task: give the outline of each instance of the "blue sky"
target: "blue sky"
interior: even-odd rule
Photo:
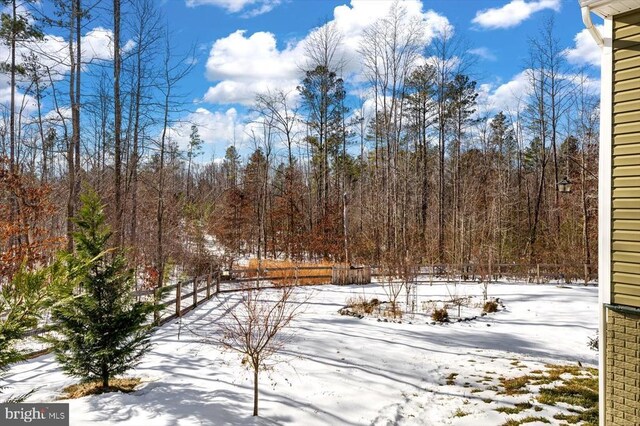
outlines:
[[[334,22],[345,34],[344,54],[349,72],[357,75],[361,62],[356,52],[362,30],[387,12],[393,0],[157,0],[169,25],[175,50],[185,52],[195,45],[194,69],[181,87],[191,111],[175,118],[185,122],[176,125],[172,136],[184,145],[188,137],[190,122],[198,124],[205,146],[204,161],[223,156],[226,148],[235,139],[245,153],[249,150],[247,131],[250,119],[249,108],[258,90],[273,89],[295,90],[304,58],[304,41],[311,31],[326,22]],[[535,37],[545,19],[552,15],[556,24],[556,35],[569,63],[578,67],[585,67],[594,79],[595,88],[599,73],[599,50],[582,25],[578,0],[401,0],[409,16],[421,20],[427,34],[446,24],[467,42],[469,55],[477,59],[471,73],[482,93],[480,98],[487,110],[494,111],[516,108],[515,98],[522,93],[526,85],[525,70],[529,38]],[[110,17],[106,14],[85,29],[85,59],[109,60],[110,55]],[[66,52],[63,33],[45,41],[44,50]],[[9,88],[0,86],[0,102],[7,102]],[[0,46],[0,55],[7,54],[7,46]]]
[[[231,138],[242,140],[246,131],[243,121],[254,92],[264,88],[295,87],[295,75],[300,64],[300,44],[312,29],[328,21],[335,21],[350,34],[346,39],[357,37],[359,28],[372,20],[393,2],[385,0],[166,0],[162,6],[182,47],[190,43],[197,43],[195,68],[185,88],[194,102],[191,119],[200,125],[203,138],[208,145],[206,152],[220,157]],[[469,53],[477,59],[472,72],[483,92],[485,101],[495,110],[513,107],[513,96],[522,90],[529,38],[536,36],[544,20],[551,16],[555,21],[558,40],[571,64],[585,67],[596,80],[599,72],[597,48],[584,29],[577,0],[405,0],[406,4],[430,22],[448,22],[469,45]],[[358,58],[350,58],[355,68]]]
[[[552,14],[557,22],[557,34],[562,44],[571,48],[574,44],[574,36],[584,29],[577,0],[525,1],[520,3],[550,5],[520,20],[514,19],[511,28],[484,27],[473,21],[478,13],[493,8],[500,8],[515,2],[506,0],[422,0],[423,11],[432,10],[448,19],[457,32],[467,39],[471,46],[486,55],[480,57],[476,68],[484,81],[496,83],[507,81],[520,71],[526,62],[528,39],[536,34],[543,20]],[[167,0],[164,6],[167,16],[171,16],[171,25],[179,34],[184,35],[184,41],[197,41],[202,48],[198,55],[199,63],[194,73],[206,77],[205,66],[210,49],[214,42],[240,29],[246,30],[246,37],[258,31],[274,33],[278,49],[283,49],[287,44],[304,38],[311,29],[334,17],[334,9],[339,6],[351,6],[350,0],[283,0],[268,12],[255,17],[248,17],[246,13],[255,9],[257,3],[247,3],[246,7],[236,12],[219,5],[242,3],[248,0],[203,0],[197,1]],[[193,90],[209,87],[205,78]],[[371,3],[392,4],[386,0],[370,0]]]

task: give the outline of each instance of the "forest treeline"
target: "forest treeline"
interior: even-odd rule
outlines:
[[[399,1],[391,6],[388,15],[365,29],[355,61],[363,66],[357,74],[346,72],[340,30],[328,22],[308,35],[297,89],[273,88],[257,94],[250,112],[252,132],[241,147],[230,140],[222,159],[205,159],[198,125],[192,124],[188,144],[179,144],[172,129],[189,109],[181,90],[192,69],[191,52],[177,53],[155,0],[107,1],[45,0],[50,17],[35,12],[43,8],[34,0],[5,0],[0,36],[10,56],[1,66],[11,88],[10,101],[3,105],[0,138],[0,273],[9,278],[24,263],[44,262],[59,248],[74,251],[74,221],[83,187],[95,189],[107,207],[107,216],[114,233],[110,244],[125,248],[128,260],[152,285],[161,285],[171,267],[178,264],[193,272],[206,270],[213,261],[229,264],[244,256],[398,265],[445,263],[552,263],[595,264],[597,252],[597,192],[598,104],[590,78],[567,62],[550,19],[531,38],[523,71],[527,82],[512,110],[497,111],[476,81],[481,72],[465,42],[447,26],[430,36],[420,21],[408,17]],[[86,29],[99,23],[108,30],[114,49],[108,59],[88,58],[82,46]],[[53,52],[42,37],[49,32],[65,35],[60,52]],[[559,192],[558,183],[571,181],[572,192]]]

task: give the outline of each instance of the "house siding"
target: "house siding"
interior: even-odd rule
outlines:
[[[612,150],[612,223],[611,244],[612,250],[611,303],[640,307],[640,11],[636,11],[613,17],[613,37]]]

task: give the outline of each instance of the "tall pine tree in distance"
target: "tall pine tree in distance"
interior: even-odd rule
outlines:
[[[109,379],[136,366],[141,358],[150,348],[151,325],[147,320],[155,307],[149,302],[135,302],[133,295],[134,281],[132,271],[126,268],[124,256],[120,250],[108,250],[108,243],[112,233],[105,223],[105,215],[98,195],[91,189],[81,196],[82,205],[75,219],[77,231],[74,235],[76,253],[68,259],[68,267],[76,288],[51,311],[58,337],[53,339],[54,353],[64,371],[85,381],[100,380],[103,388],[109,388]]]

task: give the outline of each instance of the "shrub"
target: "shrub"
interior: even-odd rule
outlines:
[[[383,313],[384,316],[396,319],[402,318],[402,311],[400,307],[397,303],[390,302],[386,308],[385,309]]]
[[[445,306],[444,308],[434,310],[431,316],[434,321],[439,322],[444,322],[448,321],[448,312]]]
[[[498,304],[495,300],[486,301],[483,307],[483,312],[488,313],[494,313],[498,311]]]
[[[588,346],[591,350],[598,351],[599,347],[599,336],[597,332],[596,333],[594,337],[589,337],[588,340]]]
[[[378,299],[374,298],[368,301],[362,296],[355,297],[351,297],[346,300],[347,307],[353,312],[359,314],[372,314],[376,308],[380,305],[380,301]]]

